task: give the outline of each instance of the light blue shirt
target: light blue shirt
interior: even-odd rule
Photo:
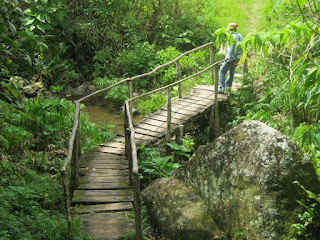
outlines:
[[[228,58],[227,62],[231,62],[237,59],[240,60],[242,51],[241,46],[238,44],[243,40],[243,36],[239,33],[237,32],[233,32],[232,34],[235,40],[230,48],[229,42],[227,42],[227,51],[226,58]]]

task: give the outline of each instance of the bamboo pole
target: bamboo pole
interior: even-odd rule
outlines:
[[[183,97],[182,96],[181,82],[179,82],[181,80],[181,69],[180,60],[177,60],[176,64],[177,80],[179,83],[178,84],[178,95],[179,99]]]
[[[171,135],[171,119],[172,111],[171,113],[172,108],[171,93],[171,87],[168,87],[167,90],[167,126],[166,139],[166,143],[170,143]],[[167,144],[166,147],[166,151],[167,155],[169,155],[171,151],[170,147]]]

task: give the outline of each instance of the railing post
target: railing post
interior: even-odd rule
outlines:
[[[139,171],[138,173],[134,173],[133,175],[134,181],[133,179],[134,185],[134,202],[135,212],[136,238],[134,239],[138,240],[142,240],[142,225],[141,206],[141,197],[140,186]]]
[[[79,186],[79,160],[81,152],[80,141],[80,111],[76,111],[74,116],[76,123],[77,121],[77,126],[76,130],[75,139],[73,147],[71,162],[71,175],[70,190],[70,194],[71,198],[73,197],[73,193],[75,189]],[[78,108],[80,108],[80,103],[76,101],[75,103],[75,107]]]
[[[212,65],[214,61],[213,60],[213,45],[212,43],[209,47],[210,51],[210,66]],[[211,75],[212,84],[216,83],[215,82],[214,77],[214,72],[213,68],[210,69]]]
[[[64,188],[65,201],[66,207],[67,220],[68,226],[68,238],[69,240],[73,239],[72,219],[71,211],[70,194],[69,189],[68,178],[66,172],[67,171],[62,171],[62,177]]]
[[[243,72],[243,74],[248,73],[248,63],[247,58],[244,63]]]
[[[133,97],[133,92],[132,81],[130,80],[129,79],[127,83],[128,85],[128,97],[129,99]],[[129,102],[129,111],[131,115],[131,117],[133,116],[132,111],[132,104],[133,103]]]
[[[214,107],[215,111],[214,115],[215,119],[214,123],[214,136],[215,138],[219,136],[220,132],[219,127],[219,119],[218,102],[218,91],[219,73],[219,64],[215,65],[215,79],[214,83],[215,89]]]
[[[181,78],[181,69],[180,60],[177,60],[176,63],[176,72],[177,80],[178,82]],[[182,90],[181,83],[178,83],[178,95],[179,99],[182,98]]]
[[[125,103],[124,108],[124,123],[125,141],[125,150],[127,158],[129,162],[129,185],[132,186],[132,150],[130,138],[131,138],[131,132],[129,126],[128,116],[127,111],[127,107],[130,105]]]
[[[171,96],[171,87],[168,87],[167,90],[167,126],[166,139],[166,143],[169,143],[171,138],[171,115],[172,111]],[[166,151],[167,155],[169,155],[171,150],[169,146],[167,144],[166,147]]]

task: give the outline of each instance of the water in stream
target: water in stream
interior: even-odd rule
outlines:
[[[85,108],[82,108],[81,112],[85,112],[88,114],[89,120],[89,121],[101,126],[109,124],[109,125],[113,125],[112,131],[115,133],[123,132],[124,130],[124,114],[122,109],[113,109],[104,98],[98,97],[92,97],[88,99],[87,99],[82,102],[85,106]],[[134,114],[134,121],[135,123],[140,121],[144,116],[138,114]],[[68,100],[72,100],[70,101],[76,100],[68,98]],[[78,97],[78,99],[80,98],[82,97]]]

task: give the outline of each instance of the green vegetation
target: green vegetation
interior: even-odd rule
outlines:
[[[78,1],[56,0],[2,0],[0,4],[0,125],[0,211],[0,239],[63,239],[67,233],[67,226],[64,214],[62,183],[59,171],[66,154],[67,143],[72,126],[74,105],[65,99],[26,98],[19,83],[13,80],[15,76],[23,77],[28,84],[40,82],[53,92],[62,92],[70,86],[78,86],[85,82],[92,82],[100,89],[111,85],[122,79],[147,72],[188,50],[211,41],[217,42],[216,53],[230,36],[224,30],[227,23],[234,22],[240,24],[238,29],[245,37],[242,43],[244,52],[242,60],[249,58],[249,74],[244,77],[244,88],[230,96],[227,112],[229,120],[224,131],[245,120],[252,119],[258,120],[278,129],[300,145],[311,157],[320,181],[320,104],[319,21],[320,0],[242,0],[238,1],[172,0],[163,1],[149,0],[88,0]],[[145,159],[141,162],[142,180],[145,185],[158,177],[167,176],[193,151],[191,139],[187,138],[182,145],[171,144],[176,161],[172,156],[163,157],[155,150],[141,147]],[[319,226],[319,199],[317,194],[305,190],[310,202],[300,202],[305,209],[293,226],[296,231],[295,239],[315,239]],[[110,126],[99,127],[89,122],[87,116],[83,115],[81,119],[83,152],[111,137]],[[176,81],[175,65],[152,76],[134,82],[134,92],[140,93]],[[209,62],[208,49],[192,54],[181,60],[182,77],[201,69]],[[166,102],[163,94],[159,93],[137,101],[136,107],[140,113],[151,113]],[[127,94],[127,86],[120,86],[107,93],[106,98],[113,106],[120,107]],[[193,82],[200,84],[210,83],[209,73],[207,75],[187,81],[182,86],[184,90],[189,88]],[[77,239],[87,239],[80,231],[75,231]],[[177,88],[172,88],[173,97],[177,96]],[[74,222],[75,228],[79,228],[80,222]],[[216,59],[222,57],[217,54]]]

